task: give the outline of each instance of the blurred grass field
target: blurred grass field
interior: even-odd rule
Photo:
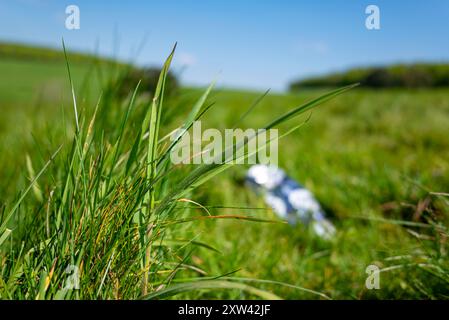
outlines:
[[[281,282],[321,292],[332,299],[368,299],[449,298],[449,264],[446,233],[449,211],[447,195],[435,194],[449,192],[449,89],[389,89],[375,90],[356,88],[312,110],[310,120],[300,129],[279,142],[279,164],[292,177],[301,182],[314,193],[338,229],[337,237],[331,243],[318,239],[302,226],[292,227],[282,223],[263,223],[235,220],[196,221],[176,227],[175,231],[181,238],[199,240],[216,248],[220,253],[199,247],[192,250],[184,262],[201,269],[203,276],[215,276],[235,272],[232,276]],[[27,153],[36,169],[41,167],[73,125],[73,113],[66,69],[63,61],[38,61],[26,58],[0,57],[0,64],[0,195],[1,203],[11,204],[17,193],[30,182],[25,167]],[[207,182],[191,195],[192,200],[209,207],[212,214],[249,214],[266,219],[278,219],[266,206],[241,183],[247,166],[236,166]],[[215,106],[202,119],[205,125],[223,130],[230,127],[262,93],[227,89],[215,89],[207,101]],[[258,128],[284,112],[324,92],[310,89],[294,94],[268,94],[240,127]],[[92,70],[92,61],[75,61],[71,66],[81,112],[91,112],[101,89],[96,74]],[[182,88],[176,96],[167,100],[164,106],[172,116],[165,121],[163,131],[168,132],[176,127],[202,92],[199,88]],[[320,298],[314,293],[269,282],[256,285],[285,299]],[[176,296],[187,298],[250,298],[254,296],[238,290],[200,290]],[[366,266],[377,264],[382,270],[379,290],[366,290]],[[286,129],[309,118],[309,113],[284,125]],[[197,277],[195,271],[181,270],[186,276]]]

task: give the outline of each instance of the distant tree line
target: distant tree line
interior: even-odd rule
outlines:
[[[449,87],[449,64],[415,64],[407,65],[403,64],[384,67],[360,68],[352,69],[345,72],[331,74],[323,76],[308,78],[292,82],[289,89],[293,91],[307,87],[335,87],[358,83],[366,87],[380,88],[401,87],[409,88],[432,87]]]

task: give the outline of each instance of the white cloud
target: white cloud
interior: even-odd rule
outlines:
[[[328,44],[322,41],[301,41],[297,43],[296,48],[298,51],[303,52],[316,54],[323,55],[327,54],[329,52],[329,48]]]
[[[191,66],[196,64],[197,60],[195,56],[189,53],[184,52],[180,52],[176,58],[178,64],[185,67]]]

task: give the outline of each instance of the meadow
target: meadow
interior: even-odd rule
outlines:
[[[223,88],[181,88],[175,95],[163,98],[164,68],[155,100],[139,93],[139,87],[124,98],[116,97],[114,81],[121,67],[100,65],[93,59],[72,59],[69,51],[70,78],[64,59],[41,61],[27,57],[0,56],[0,297],[4,299],[94,299],[178,298],[391,299],[444,299],[449,297],[448,221],[449,213],[449,89],[370,89],[355,87],[343,92],[321,89],[306,89],[293,93],[267,93],[247,117],[240,118],[265,93]],[[222,130],[238,125],[243,128],[261,128],[295,109],[295,117],[284,117],[279,127],[282,134],[300,126],[279,141],[279,166],[314,193],[337,228],[337,236],[331,241],[323,241],[302,225],[294,227],[281,222],[243,182],[247,165],[212,167],[191,165],[175,169],[166,161],[167,141],[164,136],[181,125],[189,130],[189,121],[200,117],[205,126]],[[67,265],[77,265],[80,270],[79,290],[64,290]],[[374,264],[380,268],[380,289],[368,290],[365,285],[367,267]],[[312,109],[306,103],[333,91],[333,95]],[[75,92],[78,117],[75,118],[70,79]],[[147,128],[149,138],[143,138]]]

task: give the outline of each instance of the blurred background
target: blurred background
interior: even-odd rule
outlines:
[[[35,168],[40,167],[68,132],[73,132],[73,114],[70,89],[62,46],[64,38],[81,113],[91,111],[101,92],[114,92],[116,99],[107,118],[102,119],[105,130],[113,131],[124,110],[123,105],[138,81],[142,80],[140,99],[147,101],[152,95],[161,65],[176,42],[177,47],[169,79],[166,106],[169,116],[163,121],[167,132],[176,127],[207,84],[217,79],[217,88],[210,99],[215,108],[203,118],[207,126],[222,129],[232,127],[238,117],[267,90],[272,89],[242,126],[256,128],[284,112],[333,88],[359,82],[360,86],[318,108],[304,127],[279,143],[280,166],[314,193],[337,227],[338,237],[333,243],[322,243],[299,226],[255,224],[237,221],[198,222],[194,229],[183,230],[187,237],[197,237],[220,248],[222,254],[215,258],[201,249],[192,256],[194,264],[217,275],[239,269],[239,275],[287,282],[318,290],[336,298],[447,298],[449,294],[447,243],[445,233],[415,226],[420,223],[448,224],[449,163],[449,2],[444,0],[416,1],[207,1],[135,1],[131,2],[12,0],[0,2],[0,199],[2,204],[10,203],[29,181],[25,168],[27,155],[33,159]],[[241,180],[246,168],[240,166],[216,178],[195,195],[195,201],[218,207],[264,207],[263,201],[247,191]],[[365,267],[373,263],[385,269],[381,290],[369,291],[365,286]],[[79,29],[67,30],[66,23],[71,14],[65,11],[70,4],[79,7]],[[281,296],[289,298],[311,298],[309,293],[279,288]],[[253,212],[264,218],[276,218],[270,210]],[[416,266],[424,262],[436,266],[431,272]],[[373,3],[379,10],[377,17],[365,10]],[[221,293],[214,297],[239,298],[236,293]],[[371,19],[378,19],[378,29],[368,29]]]
[[[174,69],[181,73],[183,83],[187,85],[205,85],[217,76],[222,86],[280,90],[286,90],[290,82],[295,79],[341,71],[356,67],[422,62],[444,62],[448,60],[449,43],[443,40],[447,38],[449,4],[443,0],[398,2],[386,1],[322,1],[318,3],[307,1],[225,1],[191,1],[169,2],[156,0],[152,1],[134,1],[126,6],[119,2],[104,3],[99,1],[84,1],[19,0],[15,1],[2,1],[0,5],[0,37],[1,41],[24,43],[60,49],[62,36],[71,50],[93,53],[135,62],[139,65],[160,65],[175,42],[178,42],[177,56],[174,62]],[[368,15],[364,12],[370,4],[376,4],[380,11],[380,30],[368,30],[365,25]],[[66,30],[65,21],[69,15],[65,12],[68,5],[78,5],[80,12],[80,29]]]

